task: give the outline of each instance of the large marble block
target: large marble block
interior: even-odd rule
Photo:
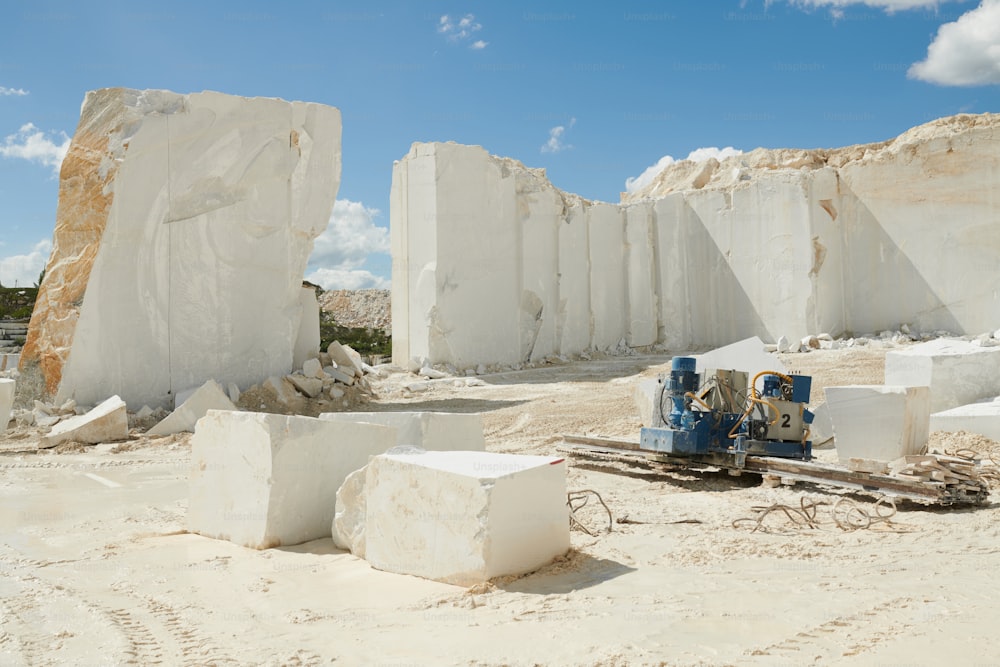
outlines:
[[[828,386],[825,390],[827,408],[832,422],[835,447],[840,461],[846,463],[852,458],[857,458],[888,462],[905,455],[923,453],[928,440],[930,412],[930,390],[926,387],[887,386],[879,385]]]
[[[245,98],[213,92],[179,94],[167,91],[112,88],[87,92],[78,126],[61,169],[59,201],[53,248],[32,318],[21,361],[22,370],[37,364],[49,393],[59,401],[71,398],[90,404],[116,393],[129,404],[169,407],[170,392],[214,379],[246,386],[291,372],[302,320],[302,278],[314,239],[326,228],[340,178],[340,113],[325,105],[268,98]]]
[[[478,413],[398,412],[336,412],[319,414],[320,419],[343,422],[358,422],[378,424],[396,429],[396,445],[401,445],[417,447],[427,450],[448,451],[485,451],[482,415]]]
[[[126,404],[119,396],[112,396],[82,415],[74,416],[59,422],[44,436],[40,439],[39,448],[52,448],[64,442],[77,442],[85,444],[95,444],[128,440],[128,421]]]
[[[394,445],[396,435],[393,429],[375,424],[339,422],[308,417],[212,410],[198,422],[192,442],[192,468],[187,526],[193,532],[257,549],[295,544],[330,536],[337,491],[349,474],[363,467],[371,456],[383,453]]]
[[[0,433],[6,431],[9,422],[14,400],[16,382],[12,379],[0,378]]]
[[[933,413],[930,417],[930,430],[951,432],[964,431],[981,434],[994,440],[1000,441],[1000,397]]]
[[[937,339],[900,350],[893,350],[886,353],[885,362],[885,384],[931,387],[931,412],[938,412],[1000,394],[1000,347],[981,347],[964,340],[952,339]]]
[[[420,454],[387,454],[375,457],[368,465],[364,487],[365,504],[364,557],[374,568],[467,586],[498,576],[523,573],[541,567],[568,550],[570,544],[566,489],[566,462],[560,458],[475,452],[427,452]]]

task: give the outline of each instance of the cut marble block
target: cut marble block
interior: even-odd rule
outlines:
[[[183,399],[178,408],[148,431],[146,435],[157,436],[164,436],[181,432],[193,432],[197,421],[211,409],[220,410],[236,410],[237,408],[218,384],[214,380],[210,380]],[[181,394],[177,397],[180,401]]]
[[[933,413],[930,418],[930,431],[945,431],[949,432],[964,431],[981,434],[991,439],[1000,441],[1000,397],[991,400],[974,403],[949,409],[944,411]]]
[[[1000,347],[979,347],[968,341],[953,339],[936,339],[904,349],[887,352],[885,360],[885,384],[912,386],[929,386],[931,394],[931,412],[938,412],[1000,394]]]
[[[371,456],[384,452],[395,444],[395,430],[374,424],[336,422],[308,417],[210,410],[198,423],[192,442],[192,472],[187,526],[193,532],[257,549],[294,544],[330,536],[337,491],[350,473],[362,468]]]
[[[59,422],[39,441],[39,448],[51,448],[68,441],[91,444],[128,440],[128,424],[126,404],[119,396],[112,396],[84,414],[72,417]]]
[[[418,454],[386,454],[376,457],[368,464],[365,482],[365,558],[374,568],[466,586],[480,583],[492,577],[523,573],[541,567],[568,550],[570,542],[566,489],[566,464],[562,458],[477,452],[426,452]]]
[[[923,453],[928,440],[930,412],[930,390],[926,387],[885,386],[879,385],[854,385],[825,388],[826,402],[833,427],[835,445],[840,461],[846,463],[852,458],[875,460],[888,462],[905,455]]]
[[[37,364],[49,394],[90,404],[116,393],[131,406],[169,407],[172,389],[198,386],[212,378],[247,386],[291,372],[300,333],[305,334],[302,277],[316,237],[327,227],[340,180],[341,113],[331,106],[267,98],[248,98],[207,91],[185,95],[168,91],[110,88],[87,92],[79,122],[61,169],[58,209],[52,249],[23,350],[22,365]]]
[[[346,422],[361,422],[378,424],[394,428],[397,433],[395,444],[418,447],[427,450],[450,451],[485,451],[482,415],[478,413],[467,414],[426,412],[336,412],[320,414],[319,419]]]
[[[11,411],[13,404],[16,384],[14,380],[10,379],[0,378],[0,433],[5,431],[10,420]]]

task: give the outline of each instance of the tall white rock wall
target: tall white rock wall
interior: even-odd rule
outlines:
[[[188,94],[115,88],[88,92],[82,108],[80,122],[61,170],[60,197],[54,245],[20,365],[39,364],[48,390],[60,400],[74,396],[81,403],[95,403],[115,393],[132,405],[169,405],[171,392],[216,379],[244,386],[290,372],[302,317],[301,280],[314,239],[326,226],[340,180],[340,113],[330,106],[265,98],[244,98],[212,92]]]
[[[555,189],[539,170],[487,154],[481,147],[452,144],[416,144],[394,167],[392,200],[394,361],[398,364],[447,363],[463,369],[481,363],[523,363],[558,354],[659,344],[671,349],[722,345],[754,335],[772,342],[782,335],[794,341],[809,333],[875,332],[908,323],[916,329],[979,333],[1000,327],[1000,292],[995,291],[1000,238],[991,231],[1000,212],[1000,133],[1000,114],[945,118],[914,129],[889,142],[831,150],[764,150],[696,165],[685,161],[669,167],[641,192],[623,197],[622,204],[593,203]]]

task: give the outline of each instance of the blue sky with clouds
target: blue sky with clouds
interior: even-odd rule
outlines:
[[[0,283],[33,284],[47,257],[56,213],[59,163],[74,130],[85,91],[112,86],[229,93],[320,102],[339,107],[343,115],[343,176],[329,230],[318,241],[306,275],[332,289],[386,286],[391,278],[387,231],[391,166],[416,141],[458,141],[544,169],[556,186],[589,198],[610,201],[672,160],[765,147],[827,148],[889,139],[911,127],[948,114],[1000,112],[1000,0],[684,0],[610,3],[437,1],[349,3],[305,0],[291,4],[246,0],[239,2],[41,2],[0,4]]]

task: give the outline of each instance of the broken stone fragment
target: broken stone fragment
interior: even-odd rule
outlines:
[[[210,380],[188,396],[178,408],[148,431],[149,436],[164,436],[182,432],[193,432],[197,421],[211,409],[222,410],[236,410],[236,407],[214,380]]]
[[[346,373],[338,367],[332,370],[329,374],[334,381],[347,385],[353,385],[356,377],[353,373]]]
[[[332,341],[328,347],[327,351],[330,356],[333,363],[343,372],[355,373],[359,375],[363,375],[360,355],[348,346],[340,344],[338,341]]]
[[[309,358],[302,364],[302,375],[306,377],[312,377],[322,379],[324,375],[323,366],[317,358]]]
[[[323,381],[315,377],[308,377],[298,374],[286,376],[286,379],[302,394],[310,398],[314,398],[322,392],[323,388]]]
[[[51,448],[68,441],[92,444],[128,440],[128,421],[126,404],[119,396],[112,396],[85,414],[68,418],[55,425],[49,433],[41,438],[38,448]]]
[[[443,379],[449,377],[449,374],[438,370],[428,366],[424,366],[418,371],[418,375],[431,379]]]

